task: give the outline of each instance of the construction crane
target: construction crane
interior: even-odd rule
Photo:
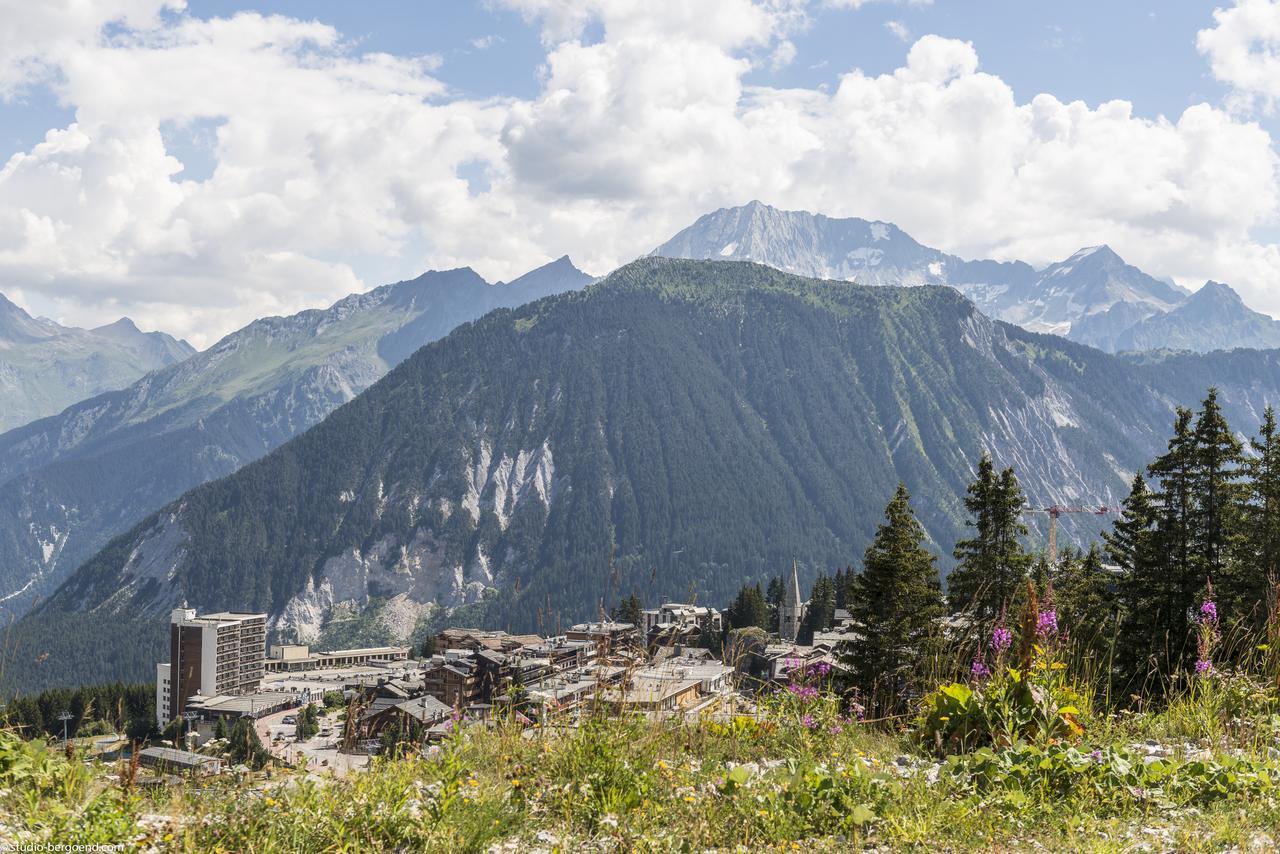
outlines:
[[[1057,543],[1057,521],[1060,516],[1066,514],[1090,514],[1099,516],[1119,512],[1118,508],[1103,505],[1091,507],[1083,506],[1065,506],[1056,504],[1045,507],[1028,507],[1027,512],[1046,513],[1049,517],[1049,532],[1048,539],[1049,561],[1050,566],[1056,567],[1058,558]]]

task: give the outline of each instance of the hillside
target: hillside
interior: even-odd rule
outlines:
[[[258,320],[181,364],[147,375],[126,389],[85,400],[54,416],[0,436],[0,615],[24,613],[38,597],[46,595],[111,538],[195,485],[229,474],[311,426],[377,380],[416,349],[496,307],[511,306],[585,285],[591,278],[563,258],[506,284],[490,285],[468,268],[434,273],[345,298],[327,309]]]
[[[183,361],[195,352],[190,345],[161,332],[143,333],[126,317],[111,324],[90,330],[62,326],[45,318],[34,318],[0,294],[0,423],[0,433],[57,412],[74,403],[106,391],[123,388],[147,372]]]
[[[796,557],[805,575],[848,563],[861,553],[888,493],[903,479],[939,553],[948,553],[963,524],[960,498],[981,449],[1016,467],[1033,503],[1118,502],[1130,474],[1163,446],[1175,404],[1194,403],[1216,382],[1230,422],[1251,430],[1264,401],[1280,393],[1280,360],[1275,352],[1190,355],[1138,362],[991,321],[950,288],[875,288],[808,280],[750,264],[649,259],[629,265],[588,290],[490,314],[423,349],[323,423],[233,476],[195,489],[112,542],[15,629],[15,661],[47,660],[20,671],[27,684],[146,674],[160,631],[160,614],[183,598],[197,608],[265,609],[279,635],[314,639],[336,617],[361,612],[387,636],[406,637],[420,624],[466,604],[466,618],[521,630],[582,618],[633,590],[649,602],[672,596],[722,602],[746,579],[765,579]]]

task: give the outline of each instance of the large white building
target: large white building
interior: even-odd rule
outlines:
[[[222,612],[198,616],[196,611],[184,606],[170,612],[170,662],[157,664],[156,697],[156,719],[161,728],[184,712],[190,698],[197,695],[205,697],[242,695],[256,691],[263,680],[266,645],[266,614]]]

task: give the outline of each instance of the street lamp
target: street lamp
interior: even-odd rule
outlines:
[[[68,742],[68,722],[75,718],[69,711],[65,711],[59,715],[57,719],[61,721],[63,725],[64,735],[64,749]]]

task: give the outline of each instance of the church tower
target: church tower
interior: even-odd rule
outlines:
[[[796,642],[807,608],[807,603],[802,600],[798,578],[798,566],[793,558],[792,576],[786,598],[779,608],[779,637],[784,642]]]

